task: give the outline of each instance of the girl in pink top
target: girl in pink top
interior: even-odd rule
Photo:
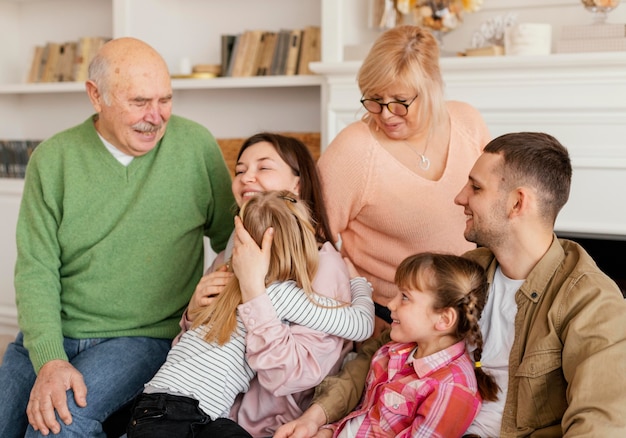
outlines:
[[[465,220],[463,209],[454,204],[454,198],[466,182],[470,169],[490,138],[487,127],[478,111],[467,103],[444,101],[444,85],[439,66],[439,50],[437,42],[428,30],[417,26],[404,25],[388,30],[377,39],[359,70],[357,79],[362,96],[361,103],[366,111],[362,119],[349,125],[340,132],[321,155],[318,164],[333,240],[341,239],[341,251],[353,262],[359,273],[372,283],[375,303],[385,306],[398,292],[393,280],[396,267],[406,256],[425,251],[433,251],[460,254],[476,246],[463,238]]]
[[[498,388],[494,379],[482,371],[480,364],[483,341],[478,322],[486,300],[488,284],[482,266],[470,260],[456,255],[422,253],[407,258],[400,264],[395,275],[395,283],[400,291],[389,303],[392,320],[390,337],[392,341],[379,349],[373,357],[363,397],[358,407],[344,419],[327,427],[335,429],[335,437],[343,438],[360,437],[435,437],[448,438],[461,437],[476,416],[481,405],[481,399],[496,400]],[[472,362],[466,350],[466,342],[475,346],[474,355],[476,362]]]
[[[251,329],[246,336],[247,360],[257,374],[250,384],[250,389],[238,398],[231,412],[231,418],[242,426],[254,437],[269,437],[282,424],[299,417],[308,406],[313,393],[313,389],[326,375],[336,373],[345,355],[353,345],[340,338],[297,325],[287,325],[275,320],[272,340],[259,336]],[[235,199],[239,206],[256,193],[274,190],[290,190],[309,206],[312,218],[316,226],[316,238],[320,247],[320,255],[318,271],[314,279],[313,286],[319,293],[344,302],[351,302],[350,278],[358,275],[355,270],[349,271],[341,256],[330,241],[330,232],[319,179],[314,159],[305,145],[296,138],[266,132],[253,135],[244,142],[238,154],[232,188]],[[230,256],[232,241],[225,250],[219,254],[197,287],[181,322],[181,328],[185,331],[191,327],[192,322],[188,317],[192,310],[208,305],[223,288],[233,274],[227,271],[223,264]]]

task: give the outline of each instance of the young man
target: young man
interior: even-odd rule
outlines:
[[[490,142],[471,170],[467,184],[456,197],[455,202],[463,207],[467,218],[464,237],[482,247],[465,254],[486,267],[490,283],[490,293],[481,321],[484,340],[482,367],[496,378],[501,390],[498,401],[485,403],[467,434],[474,437],[571,436],[624,437],[626,433],[626,302],[616,284],[600,270],[584,249],[574,242],[555,238],[554,225],[558,213],[569,198],[572,169],[567,150],[552,136],[541,133],[523,132],[503,135]],[[300,419],[282,426],[275,438],[313,436],[321,424],[339,419],[352,409],[360,397],[371,353],[384,338],[373,340],[354,362],[345,368],[342,375],[329,378],[318,387],[313,405]]]
[[[91,64],[86,89],[96,113],[81,124],[56,135],[39,145],[29,162],[17,230],[18,255],[15,273],[16,298],[21,332],[7,350],[0,371],[0,434],[3,438],[53,433],[62,436],[102,436],[102,421],[134,397],[164,361],[172,338],[179,332],[178,320],[203,272],[203,236],[209,236],[214,251],[222,251],[233,228],[231,179],[218,145],[208,129],[172,114],[172,90],[167,64],[153,48],[134,38],[120,38],[105,44]]]

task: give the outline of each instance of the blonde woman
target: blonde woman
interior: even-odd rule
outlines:
[[[468,103],[444,100],[444,84],[439,65],[439,46],[429,30],[418,26],[404,25],[386,31],[377,39],[359,70],[357,79],[362,97],[360,101],[366,111],[363,119],[347,126],[339,133],[320,157],[318,164],[333,239],[342,238],[342,254],[349,257],[359,272],[372,283],[377,310],[377,331],[386,325],[382,322],[389,317],[385,307],[398,291],[393,282],[395,269],[404,258],[412,254],[428,251],[446,252],[459,255],[476,246],[463,238],[465,219],[463,211],[454,204],[454,198],[465,182],[470,169],[491,137],[480,113]]]

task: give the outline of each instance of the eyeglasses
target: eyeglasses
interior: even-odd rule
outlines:
[[[407,103],[396,101],[392,101],[385,103],[380,102],[375,99],[369,99],[361,98],[360,102],[368,112],[375,114],[379,114],[383,112],[383,107],[387,107],[388,111],[394,115],[403,116],[408,113],[408,107],[414,102],[417,97],[417,94],[411,101]]]

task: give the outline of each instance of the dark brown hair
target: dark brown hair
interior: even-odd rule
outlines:
[[[454,335],[460,340],[464,340],[469,344],[474,345],[475,373],[479,392],[483,400],[493,401],[497,400],[498,386],[493,377],[486,373],[479,364],[481,359],[483,344],[482,334],[478,323],[487,298],[488,284],[484,269],[477,263],[464,257],[448,254],[439,254],[426,252],[407,257],[401,262],[396,271],[395,278],[395,283],[400,289],[413,290],[432,291],[434,299],[433,306],[435,311],[447,308],[455,309],[458,316],[458,321]]]
[[[504,188],[509,191],[517,186],[527,185],[536,189],[539,196],[540,207],[546,220],[554,223],[559,212],[569,198],[572,174],[572,167],[567,149],[555,138],[549,134],[537,132],[518,132],[501,135],[489,142],[484,149],[485,153],[501,154],[503,158],[502,179]]]
[[[315,227],[315,233],[318,243],[322,244],[327,241],[336,242],[331,233],[322,193],[320,180],[315,161],[310,151],[304,143],[294,137],[268,132],[262,132],[254,135],[245,140],[240,149],[237,159],[238,162],[242,154],[248,147],[261,142],[271,143],[283,161],[289,165],[295,175],[300,177],[299,187],[300,187],[299,199],[307,204],[311,214],[311,219]]]

